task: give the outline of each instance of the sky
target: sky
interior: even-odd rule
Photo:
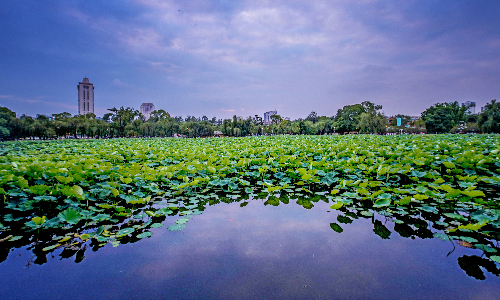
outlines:
[[[494,99],[500,99],[500,1],[428,1],[352,0],[304,1],[170,0],[77,1],[73,0],[20,0],[3,2],[0,9],[0,104],[21,115],[53,114],[64,112],[78,114],[77,84],[87,76],[95,88],[95,114],[100,117],[114,107],[132,107],[138,110],[142,102],[150,102],[174,116],[232,118],[233,115],[247,117],[273,110],[283,117],[304,118],[313,110],[320,116],[334,116],[343,106],[369,101],[383,106],[384,115],[403,114],[417,116],[434,103],[475,101],[477,110]]]

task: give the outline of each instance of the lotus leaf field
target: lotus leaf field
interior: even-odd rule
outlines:
[[[499,188],[500,182],[500,138],[496,135],[410,135],[396,136],[351,135],[347,136],[282,136],[235,138],[179,139],[174,138],[94,140],[26,141],[2,143],[0,150],[0,252],[0,261],[4,261],[13,248],[28,247],[36,257],[35,263],[45,264],[47,254],[61,248],[68,258],[76,253],[77,261],[84,258],[78,252],[90,245],[94,250],[111,243],[114,247],[152,236],[151,228],[166,226],[172,231],[182,230],[209,205],[221,202],[240,202],[241,207],[260,198],[266,205],[288,204],[292,200],[309,210],[319,201],[328,202],[332,210],[340,211],[336,221],[329,225],[335,234],[343,232],[343,227],[360,218],[372,219],[375,233],[385,239],[392,233],[380,222],[373,219],[373,215],[380,215],[395,223],[394,230],[404,237],[436,238],[481,250],[484,255],[474,263],[469,256],[458,262],[467,274],[482,280],[482,273],[477,275],[477,264],[498,277],[500,226]]]

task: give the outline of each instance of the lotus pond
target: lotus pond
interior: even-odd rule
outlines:
[[[500,213],[498,192],[500,181],[500,138],[494,135],[356,136],[292,136],[196,139],[134,139],[33,142],[2,142],[0,152],[0,279],[3,284],[2,298],[18,299],[31,297],[54,298],[265,298],[496,298],[500,292]]]

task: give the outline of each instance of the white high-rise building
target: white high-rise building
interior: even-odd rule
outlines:
[[[263,122],[267,125],[271,123],[270,116],[272,115],[276,115],[277,113],[276,109],[275,111],[269,111],[264,113],[264,117]]]
[[[88,78],[83,78],[83,82],[79,82],[79,85],[77,86],[78,90],[78,111],[79,115],[84,115],[88,113],[94,113],[94,89],[93,84],[90,83]]]
[[[144,116],[145,120],[148,120],[150,117],[151,111],[152,113],[155,109],[155,107],[153,103],[142,103],[142,105],[140,107],[140,113]]]

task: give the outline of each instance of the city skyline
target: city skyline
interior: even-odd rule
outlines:
[[[0,11],[0,23],[5,32],[0,39],[0,104],[22,115],[49,114],[67,112],[76,115],[78,111],[73,84],[85,76],[98,86],[94,113],[101,117],[110,108],[123,106],[138,109],[141,103],[151,103],[175,116],[215,116],[219,119],[260,114],[275,109],[292,119],[305,118],[312,110],[320,115],[333,116],[342,106],[368,101],[382,105],[386,116],[401,114],[415,116],[437,102],[476,102],[477,111],[493,99],[499,99],[500,34],[496,28],[499,21],[500,2],[486,1],[421,1],[417,2],[383,1],[271,1],[154,1],[134,0],[118,3],[94,1],[64,2],[50,0],[42,2],[18,1],[4,3]]]

